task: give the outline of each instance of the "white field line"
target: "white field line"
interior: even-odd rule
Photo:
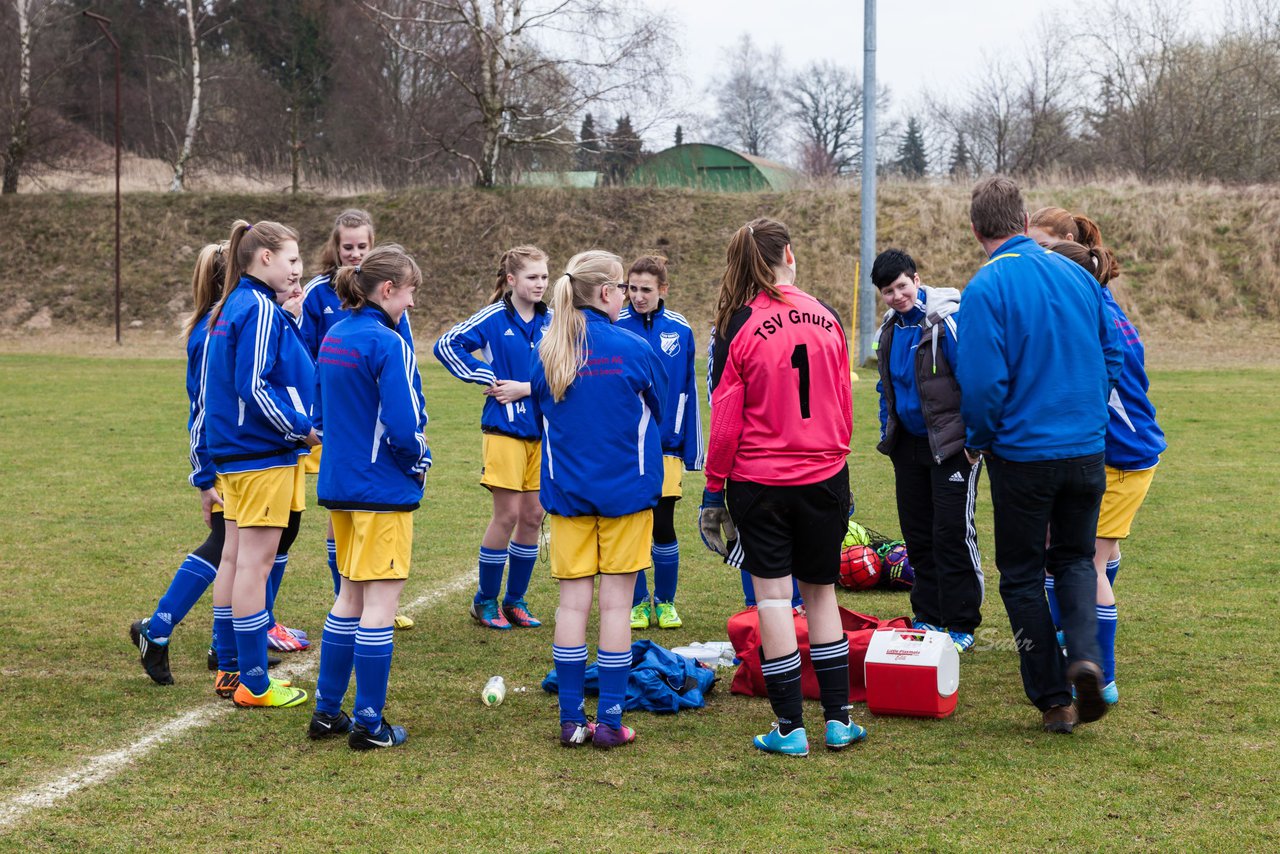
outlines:
[[[207,726],[229,713],[234,706],[224,701],[208,703],[174,717],[150,729],[148,733],[125,747],[89,758],[83,765],[51,781],[26,790],[0,803],[0,832],[9,829],[31,812],[52,807],[77,792],[110,779],[135,761],[143,758],[162,745],[190,731]],[[447,596],[475,583],[475,571],[469,571],[446,581],[443,585],[427,592],[400,608],[400,612],[412,616],[417,610],[431,607]],[[280,666],[275,673],[289,678],[300,677],[315,669],[319,656],[312,656],[310,660]]]

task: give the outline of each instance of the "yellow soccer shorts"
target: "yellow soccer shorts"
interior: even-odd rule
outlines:
[[[322,445],[317,445],[311,448],[310,454],[299,458],[303,466],[304,473],[309,474],[318,474],[320,465]]]
[[[353,582],[385,580],[403,580],[408,578],[412,556],[413,516],[412,512],[379,512],[331,510],[330,517],[333,526],[338,566],[341,575]]]
[[[540,484],[541,454],[541,441],[534,439],[521,439],[496,433],[483,433],[482,438],[482,463],[481,484],[488,488],[499,488],[522,492],[538,491]]]
[[[218,495],[223,497],[225,502],[225,486],[221,475],[215,475],[215,481],[214,488]],[[211,509],[211,513],[220,514],[224,512],[224,505],[214,504]]]
[[[619,517],[582,516],[572,517],[549,515],[551,569],[553,579],[571,579],[593,577],[598,574],[625,574],[647,569],[652,565],[651,546],[653,523],[652,510],[647,510]]]
[[[242,528],[255,527],[287,527],[291,510],[302,510],[305,506],[305,485],[300,465],[294,465],[242,472],[220,474],[218,482],[222,489],[224,518]]]
[[[684,471],[684,464],[681,458],[670,456],[663,456],[664,476],[661,498],[682,498],[682,479]]]
[[[1101,504],[1097,528],[1097,537],[1103,539],[1126,539],[1129,535],[1133,521],[1149,490],[1156,468],[1152,467],[1145,470],[1125,471],[1106,466],[1107,486]]]

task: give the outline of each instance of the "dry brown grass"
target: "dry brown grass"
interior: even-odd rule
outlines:
[[[835,187],[778,194],[719,194],[635,188],[587,191],[544,189],[481,191],[462,189],[424,190],[333,198],[316,196],[132,193],[124,205],[124,320],[128,342],[149,352],[167,352],[189,303],[189,270],[200,244],[223,236],[235,217],[280,219],[300,229],[308,260],[323,242],[335,211],[346,205],[364,206],[374,213],[380,239],[403,242],[422,264],[428,281],[413,315],[419,336],[433,336],[480,305],[489,292],[493,265],[502,248],[522,242],[536,242],[551,253],[554,266],[583,248],[598,246],[629,256],[656,249],[671,258],[672,303],[703,331],[711,316],[727,238],[738,225],[766,213],[788,222],[799,254],[802,284],[850,316],[857,255],[858,195],[853,188]],[[1159,186],[1117,181],[1104,185],[1037,184],[1026,192],[1029,207],[1055,203],[1096,219],[1124,265],[1114,292],[1144,332],[1153,363],[1167,366],[1280,362],[1273,332],[1280,328],[1280,244],[1273,227],[1280,218],[1280,187]],[[0,349],[42,349],[66,340],[69,328],[88,340],[111,339],[112,200],[104,195],[46,194],[8,197],[0,213]],[[962,285],[984,259],[967,226],[968,186],[886,182],[880,194],[879,245],[897,245],[914,254],[928,283]]]

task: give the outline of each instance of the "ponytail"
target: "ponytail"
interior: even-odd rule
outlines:
[[[768,218],[759,218],[739,228],[731,239],[727,250],[726,269],[722,277],[714,327],[727,335],[730,317],[763,290],[775,299],[782,300],[782,295],[776,286],[773,267],[783,265],[786,246],[791,242],[786,226],[782,223]]]
[[[1073,241],[1063,240],[1050,243],[1046,248],[1075,262],[1092,275],[1099,284],[1105,286],[1113,278],[1118,266],[1112,252],[1104,246],[1089,246]]]
[[[586,321],[581,309],[591,303],[593,296],[601,286],[612,283],[621,275],[622,263],[618,256],[602,250],[592,250],[572,256],[564,273],[552,286],[550,307],[552,312],[551,321],[539,346],[539,354],[553,399],[558,402],[562,400],[586,361],[587,356],[585,347]]]
[[[1061,241],[1071,240],[1087,248],[1096,250],[1097,264],[1095,277],[1103,284],[1119,276],[1120,266],[1113,252],[1104,245],[1098,224],[1083,214],[1073,214],[1061,208],[1048,207],[1037,210],[1030,218],[1030,225],[1040,228]],[[1092,272],[1095,268],[1092,262],[1084,262],[1072,257]]]
[[[190,339],[192,333],[218,300],[223,288],[227,256],[226,252],[227,242],[206,245],[199,253],[192,279],[192,289],[194,308],[183,325],[182,335],[184,342]]]
[[[278,252],[287,241],[298,242],[298,233],[291,228],[272,221],[261,221],[252,225],[245,220],[238,220],[233,224],[226,252],[226,273],[221,297],[210,313],[209,325],[210,329],[214,327],[230,295],[258,252],[264,249]]]
[[[355,311],[373,302],[370,296],[380,284],[389,280],[393,282],[397,289],[405,287],[418,287],[422,281],[421,271],[414,259],[398,244],[391,243],[376,247],[367,255],[359,266],[341,266],[332,276],[332,283],[344,309]]]
[[[529,262],[547,262],[549,257],[544,251],[535,246],[529,245],[521,245],[505,251],[500,260],[497,273],[495,289],[489,299],[487,304],[491,304],[502,300],[508,291],[507,275],[517,276]]]

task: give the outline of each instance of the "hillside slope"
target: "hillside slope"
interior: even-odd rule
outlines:
[[[190,306],[189,277],[195,253],[202,244],[225,235],[233,218],[279,219],[301,232],[309,277],[333,216],[344,206],[360,206],[374,213],[379,240],[402,242],[418,259],[427,278],[412,319],[420,335],[434,335],[480,306],[491,290],[497,256],[507,246],[530,241],[551,252],[553,278],[572,252],[601,246],[629,258],[644,251],[659,251],[671,258],[672,304],[692,319],[701,336],[712,314],[727,239],[736,227],[762,213],[787,221],[797,248],[801,284],[850,316],[857,250],[858,196],[846,190],[806,190],[782,194],[720,194],[629,188],[612,190],[427,190],[336,199],[318,196],[129,194],[124,201],[123,319],[126,327],[173,331]],[[1205,320],[1237,329],[1280,321],[1280,188],[1118,184],[1106,186],[1039,186],[1026,191],[1030,208],[1054,203],[1092,215],[1119,256],[1124,272],[1114,287],[1118,298],[1144,330],[1174,341],[1206,338]],[[98,327],[112,318],[113,199],[102,195],[46,194],[5,197],[0,215],[0,332]],[[984,259],[967,225],[968,186],[888,183],[881,190],[879,246],[900,246],[915,255],[926,283],[962,285]]]

